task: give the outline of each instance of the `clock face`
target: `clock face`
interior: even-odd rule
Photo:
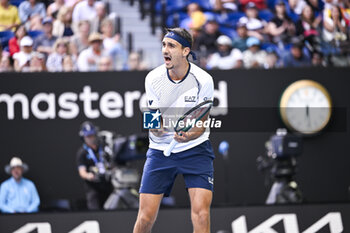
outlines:
[[[292,130],[305,134],[313,134],[319,132],[326,126],[329,121],[331,113],[331,100],[329,94],[325,88],[318,83],[311,80],[300,80],[290,85],[283,93],[280,103],[280,112],[284,123]]]

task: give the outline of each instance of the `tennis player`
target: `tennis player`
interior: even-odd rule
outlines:
[[[210,206],[212,201],[213,183],[213,164],[214,154],[209,139],[209,129],[202,127],[186,132],[177,133],[162,126],[160,130],[150,130],[149,135],[150,142],[144,167],[140,190],[140,203],[138,216],[134,228],[134,233],[149,233],[156,219],[161,201],[164,196],[169,196],[175,179],[178,174],[182,174],[189,194],[191,205],[191,216],[194,233],[210,233]],[[187,30],[180,28],[168,29],[162,41],[162,52],[165,63],[151,71],[145,79],[145,85],[148,107],[152,111],[159,111],[164,123],[168,115],[180,111],[184,113],[191,108],[206,100],[213,100],[214,87],[212,77],[206,72],[187,60],[190,54],[195,60],[195,55],[191,50],[192,38]],[[173,138],[178,142],[169,157],[164,156],[163,153]]]

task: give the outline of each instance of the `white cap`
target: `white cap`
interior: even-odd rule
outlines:
[[[31,37],[27,36],[25,36],[21,39],[20,44],[20,46],[31,46],[33,45],[33,41]]]
[[[229,37],[225,35],[220,35],[222,36],[219,36],[217,40],[217,44],[221,45],[225,45],[232,46],[232,41]]]

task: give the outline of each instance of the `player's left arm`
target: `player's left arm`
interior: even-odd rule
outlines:
[[[204,124],[201,124],[201,127],[194,126],[192,129],[186,132],[181,131],[176,133],[174,137],[174,139],[178,142],[182,143],[190,141],[195,139],[199,137],[205,132],[206,128],[205,126],[204,128]],[[209,113],[208,113],[200,120],[198,120],[203,122],[207,120],[209,116]]]

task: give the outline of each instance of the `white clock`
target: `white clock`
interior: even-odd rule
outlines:
[[[280,114],[283,121],[289,129],[307,135],[318,133],[324,128],[325,128],[329,121],[331,116],[332,105],[330,96],[327,90],[320,84],[312,80],[300,80],[289,85],[283,93],[280,100]]]

